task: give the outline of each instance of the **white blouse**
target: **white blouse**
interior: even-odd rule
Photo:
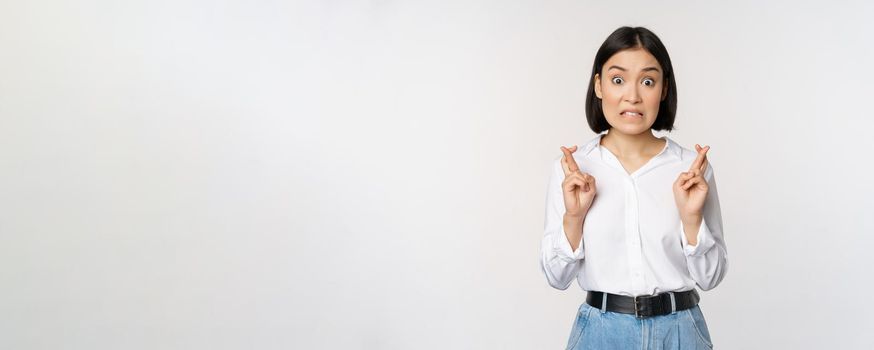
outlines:
[[[703,210],[703,220],[697,235],[697,246],[688,245],[673,194],[672,185],[681,172],[688,171],[698,152],[682,147],[666,136],[661,137],[667,141],[664,149],[630,176],[615,156],[599,143],[606,131],[580,147],[573,155],[581,171],[596,178],[596,195],[583,224],[583,238],[576,251],[572,251],[563,227],[563,216],[565,209],[561,187],[564,175],[559,156],[554,162],[546,197],[545,230],[541,245],[541,267],[550,286],[564,291],[575,278],[584,291],[599,291],[630,296],[651,295],[671,291],[686,291],[698,287],[703,290],[710,290],[719,284],[727,272],[728,262],[718,195],[712,166],[708,166],[704,175],[709,187]]]

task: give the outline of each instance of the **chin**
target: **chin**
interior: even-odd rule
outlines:
[[[649,132],[653,123],[647,123],[643,124],[631,125],[627,123],[608,123],[611,125],[611,129],[624,134],[631,135],[637,135],[642,133]]]

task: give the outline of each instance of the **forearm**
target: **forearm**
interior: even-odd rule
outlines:
[[[572,251],[576,251],[582,238],[583,233],[582,229],[585,217],[585,216],[578,217],[570,216],[565,213],[563,221],[564,230],[566,234],[566,238],[569,242],[572,249]]]
[[[688,245],[693,246],[697,246],[697,238],[700,227],[702,223],[702,215],[696,215],[686,218],[682,218],[684,232]]]

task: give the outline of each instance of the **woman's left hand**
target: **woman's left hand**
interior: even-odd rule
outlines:
[[[681,173],[673,185],[673,190],[675,199],[681,218],[685,222],[693,222],[698,220],[701,216],[708,189],[708,185],[703,176],[708,164],[706,154],[710,147],[709,146],[701,147],[696,143],[696,149],[699,154],[692,164],[688,172]]]

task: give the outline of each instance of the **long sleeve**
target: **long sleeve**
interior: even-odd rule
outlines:
[[[700,289],[706,291],[714,288],[722,281],[726,274],[728,266],[727,251],[723,233],[723,225],[715,177],[712,166],[708,166],[704,177],[708,184],[708,191],[702,214],[703,219],[697,234],[697,245],[689,247],[682,222],[680,226],[680,234],[688,268],[691,275]]]
[[[571,246],[564,230],[563,219],[565,209],[561,185],[564,179],[564,175],[559,158],[554,163],[547,189],[544,233],[541,244],[541,259],[540,264],[549,284],[556,289],[566,290],[579,272],[583,264],[584,252],[583,242],[581,241],[576,251],[571,251]]]

